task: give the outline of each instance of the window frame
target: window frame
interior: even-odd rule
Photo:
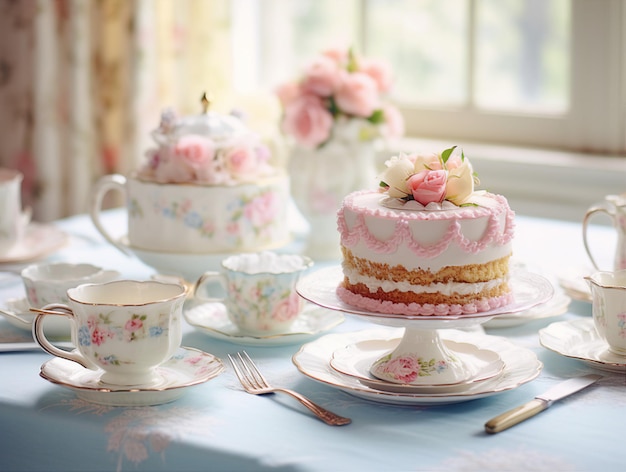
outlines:
[[[570,108],[562,114],[552,115],[477,110],[470,105],[465,107],[433,107],[409,106],[397,103],[405,117],[407,135],[421,137],[528,146],[602,154],[623,154],[626,150],[624,106],[625,93],[624,28],[626,24],[626,7],[621,0],[572,0],[571,25],[572,41],[570,79]]]
[[[626,154],[626,58],[626,4],[621,0],[571,0],[571,18],[570,107],[564,113],[551,115],[503,111],[484,111],[470,105],[458,107],[423,106],[396,102],[405,117],[407,137],[490,143],[502,145],[524,146],[598,154],[621,155]],[[288,35],[292,26],[282,19],[281,1],[267,0],[232,0],[233,15],[250,14],[253,10],[259,26],[254,35],[239,28],[232,30],[240,51],[248,50],[248,54],[237,54],[234,59],[234,76],[247,76],[247,92],[253,91],[255,83],[251,76],[261,77],[252,70],[258,66],[258,58],[250,62],[250,53],[260,55],[270,62],[297,55],[297,51],[291,51],[289,45],[275,38],[283,33]],[[357,19],[358,47],[367,55],[367,36],[365,30],[368,4],[367,0],[360,0],[361,16]],[[474,16],[477,0],[469,0],[470,18]],[[467,74],[471,85],[472,65]],[[264,77],[271,80],[277,77]]]

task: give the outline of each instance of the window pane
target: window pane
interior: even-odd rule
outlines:
[[[303,67],[323,50],[336,47],[349,47],[356,46],[360,29],[359,19],[360,4],[359,0],[262,0],[260,4],[262,19],[262,39],[261,84],[270,87],[282,82],[294,79],[302,71]]]
[[[569,90],[569,58],[570,0],[477,0],[475,88],[475,104],[480,108],[521,111],[559,112],[567,111]]]
[[[394,99],[409,104],[465,105],[468,99],[468,24],[469,0],[367,0],[366,5],[366,29],[365,42],[368,55],[387,59],[393,66],[395,76]]]

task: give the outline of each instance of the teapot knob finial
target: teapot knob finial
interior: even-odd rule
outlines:
[[[206,114],[211,103],[211,101],[208,97],[206,92],[203,92],[201,99],[202,113],[205,114]]]

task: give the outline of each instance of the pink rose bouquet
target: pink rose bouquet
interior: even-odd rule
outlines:
[[[276,92],[283,108],[282,129],[287,135],[292,136],[299,145],[309,148],[315,148],[323,145],[334,135],[337,121],[361,120],[363,125],[357,135],[358,139],[373,139],[380,136],[389,138],[401,136],[404,132],[404,124],[401,114],[394,106],[383,102],[382,96],[390,90],[392,83],[392,74],[388,65],[379,60],[357,57],[352,50],[327,50],[317,57],[306,67],[302,76],[298,81],[286,83],[280,86]]]
[[[386,169],[380,177],[380,188],[391,197],[407,201],[414,200],[424,206],[434,203],[440,204],[446,201],[458,206],[469,204],[468,200],[474,192],[474,185],[479,183],[471,164],[462,151],[458,153],[456,145],[438,154],[423,155],[414,154],[395,156],[386,162]]]

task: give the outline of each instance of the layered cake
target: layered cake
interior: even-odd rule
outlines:
[[[256,134],[252,133],[238,116],[209,111],[207,103],[202,114],[182,117],[169,110],[162,112],[160,125],[152,134],[156,146],[148,150],[146,160],[128,183],[129,205],[129,239],[132,247],[144,250],[177,253],[218,254],[266,250],[280,247],[289,242],[289,230],[285,223],[290,192],[288,177],[285,170],[273,165],[269,149]]]
[[[508,281],[514,229],[514,214],[504,196],[473,190],[477,181],[470,162],[459,149],[455,147],[433,155],[401,155],[390,158],[382,175],[380,191],[359,191],[346,196],[338,213],[338,226],[343,257],[342,265],[344,278],[337,290],[338,297],[350,305],[370,311],[389,314],[424,315],[458,315],[488,311],[510,303],[513,297]]]

